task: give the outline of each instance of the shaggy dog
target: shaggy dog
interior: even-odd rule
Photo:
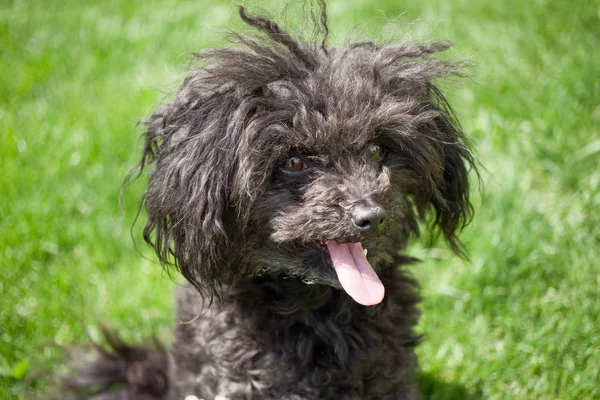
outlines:
[[[143,201],[148,217],[144,235],[164,265],[174,265],[190,283],[177,291],[177,322],[171,349],[133,347],[108,334],[109,349],[101,350],[97,358],[65,383],[78,398],[109,399],[359,399],[417,399],[415,347],[420,339],[412,330],[418,319],[418,286],[404,268],[416,260],[398,253],[419,230],[418,220],[428,220],[433,231],[441,233],[455,252],[462,253],[457,233],[471,217],[467,171],[474,162],[449,106],[433,81],[458,72],[459,64],[430,58],[431,54],[450,47],[445,43],[380,45],[370,42],[353,43],[343,48],[328,48],[325,6],[321,4],[320,14],[313,17],[320,40],[298,42],[271,20],[262,16],[250,16],[240,7],[240,18],[258,32],[254,37],[231,33],[238,47],[212,49],[197,54],[204,64],[186,78],[174,98],[147,118],[144,153],[140,168],[152,167]]]

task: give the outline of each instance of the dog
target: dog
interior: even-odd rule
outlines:
[[[341,48],[329,48],[326,7],[323,1],[313,17],[320,39],[299,41],[266,16],[248,14],[243,6],[239,8],[240,17],[256,35],[231,34],[236,46],[208,50],[195,54],[203,64],[186,78],[174,97],[145,120],[145,144],[139,171],[152,169],[142,203],[148,213],[143,235],[164,265],[177,267],[189,283],[177,289],[177,322],[171,348],[132,346],[106,331],[108,348],[101,348],[96,358],[65,381],[65,390],[74,397],[94,399],[262,399],[283,400],[334,399],[419,399],[414,348],[421,338],[413,331],[419,317],[419,287],[406,268],[417,260],[400,253],[411,236],[418,236],[420,220],[435,234],[441,234],[454,252],[464,254],[457,234],[471,220],[473,209],[469,199],[469,170],[476,169],[467,141],[448,103],[435,84],[439,78],[460,74],[461,64],[432,58],[432,54],[449,48],[449,43],[401,44],[353,43]]]

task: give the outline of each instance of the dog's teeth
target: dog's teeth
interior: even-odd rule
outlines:
[[[363,249],[365,257],[367,256],[368,249],[367,251],[366,247],[365,249]]]

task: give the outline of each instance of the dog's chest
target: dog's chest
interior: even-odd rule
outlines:
[[[203,317],[193,323],[179,327],[177,337],[189,340],[176,340],[173,349],[174,358],[187,378],[181,377],[189,381],[181,395],[193,394],[209,398],[219,395],[229,399],[356,399],[383,398],[412,380],[407,376],[403,376],[403,371],[413,371],[414,357],[405,331],[391,329],[391,321],[364,320],[342,321],[307,315],[292,321],[281,316],[261,317],[260,324],[235,310],[228,310],[208,318]]]

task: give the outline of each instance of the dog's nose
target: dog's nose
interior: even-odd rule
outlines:
[[[365,231],[376,231],[380,229],[384,222],[385,212],[382,207],[375,205],[358,205],[354,207],[351,214],[354,223],[360,230]]]

